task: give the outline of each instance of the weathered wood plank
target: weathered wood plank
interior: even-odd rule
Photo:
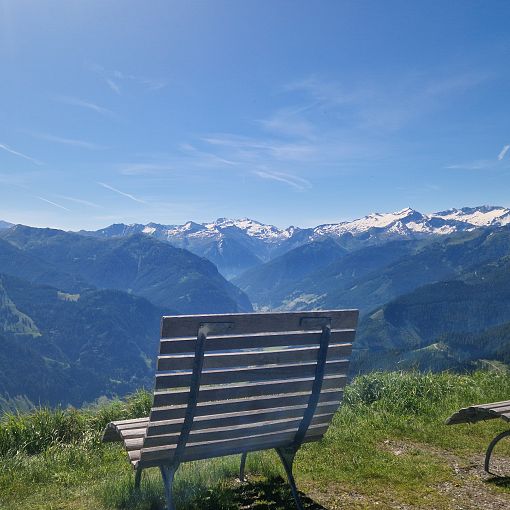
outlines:
[[[248,366],[275,365],[316,362],[319,345],[311,347],[303,347],[284,349],[260,351],[238,352],[225,352],[205,355],[203,369],[230,368]],[[186,355],[166,355],[158,357],[157,368],[158,371],[175,370],[191,370],[193,365],[194,358],[194,354]],[[328,352],[328,360],[340,359],[350,355],[352,350],[352,344],[348,344],[330,345]]]
[[[102,442],[114,442],[122,440],[125,436],[126,432],[130,430],[138,430],[141,428],[145,431],[149,422],[149,417],[145,418],[125,420],[121,420],[109,423],[106,427],[103,433]]]
[[[307,377],[313,377],[315,374],[316,363],[305,363],[301,364],[287,365],[269,367],[261,367],[230,369],[223,369],[203,370],[201,380],[202,385],[226,384],[234,382],[249,382],[270,381]],[[184,387],[189,386],[191,379],[191,372],[174,372],[166,374],[159,372],[156,376],[156,389]],[[345,360],[328,361],[326,364],[326,374],[346,374],[349,362],[346,358]]]
[[[125,448],[128,452],[134,450],[139,450],[143,447],[144,441],[143,435],[142,437],[133,438],[125,439],[124,444]]]
[[[142,418],[129,419],[123,420],[119,420],[111,422],[111,424],[120,430],[120,429],[133,426],[137,426],[141,423],[149,421],[149,417],[144,417]]]
[[[270,332],[242,335],[235,335],[215,337],[208,337],[206,344],[206,352],[217,351],[223,351],[249,349],[256,349],[289,346],[318,345],[320,337],[320,333],[315,331],[291,331],[293,332],[276,333]],[[195,347],[196,336],[185,338],[161,339],[160,344],[160,355],[174,354],[194,353]],[[347,329],[345,330],[331,330],[331,344],[340,343],[353,343],[355,336],[355,329]]]
[[[268,421],[259,421],[254,424],[251,423],[240,425],[212,428],[208,428],[204,430],[193,430],[190,435],[189,440],[190,443],[195,443],[219,441],[241,437],[245,437],[257,436],[261,434],[277,432],[287,430],[297,430],[301,421],[301,417],[287,419]],[[172,434],[170,435],[164,435],[150,436],[142,440],[143,446],[145,448],[175,444],[178,440],[180,434]],[[314,417],[311,425],[325,425],[331,420],[332,414],[322,414]],[[138,448],[142,447],[140,442],[133,442],[132,444],[139,445]]]
[[[147,426],[143,428],[135,429],[127,429],[121,432],[121,436],[123,440],[136,438],[145,436],[147,430]]]
[[[161,338],[173,338],[189,336],[194,336],[198,333],[198,329],[201,324],[218,322],[222,323],[235,322],[229,334],[246,334],[250,333],[295,331],[302,330],[301,321],[302,317],[322,317],[331,319],[331,329],[355,329],[358,317],[358,310],[330,310],[329,311],[301,312],[250,313],[246,314],[185,315],[181,316],[168,316],[162,318]]]
[[[213,450],[210,451],[207,456],[191,456],[184,459],[187,461],[198,460],[242,453],[245,449],[236,446],[235,448],[225,448]],[[158,459],[150,461],[140,461],[141,451],[133,451],[129,453],[128,451],[130,460],[134,468],[142,467],[145,468],[159,466],[162,461]],[[305,438],[303,442],[306,443],[320,440],[328,428],[324,428],[318,431],[311,430]],[[265,442],[262,442],[256,446],[252,446],[249,451],[259,451],[277,447],[282,445],[269,441]]]
[[[306,405],[299,406],[277,407],[260,411],[250,411],[201,416],[196,418],[193,424],[192,431],[203,430],[209,428],[232,427],[260,422],[271,421],[303,417]],[[151,422],[147,430],[146,436],[164,435],[177,433],[181,430],[182,424],[182,419],[156,422]],[[340,401],[333,401],[318,405],[316,414],[334,414],[340,405]]]
[[[199,393],[198,399],[198,403],[212,402],[224,400],[254,397],[272,395],[278,395],[301,392],[310,392],[312,388],[314,377],[298,378],[292,380],[272,381],[243,384],[229,384],[216,387],[202,387]],[[154,397],[154,407],[170,406],[175,405],[182,405],[187,403],[189,396],[189,389],[181,389],[176,391],[166,390],[156,391]],[[347,384],[348,378],[345,374],[326,376],[323,382],[323,390],[338,389],[343,388]]]
[[[484,404],[475,405],[468,407],[471,408],[496,408],[510,406],[510,400],[505,400],[507,401],[502,401]]]
[[[199,443],[188,443],[184,452],[182,460],[188,460],[214,457],[226,455],[225,451],[238,452],[256,449],[262,446],[268,448],[283,445],[287,445],[291,443],[295,434],[295,430],[291,429],[282,431],[232,439]],[[171,460],[176,445],[147,448],[143,448],[141,452],[141,458],[144,462],[148,462],[156,460],[164,461]],[[313,437],[323,435],[327,427],[323,425],[310,427],[308,436]]]
[[[235,399],[218,401],[214,403],[199,404],[196,409],[195,416],[213,415],[226,413],[262,410],[279,407],[283,407],[301,405],[307,405],[310,397],[310,392],[296,394],[255,397],[240,399]],[[187,406],[182,404],[181,406],[168,406],[151,409],[151,421],[157,421],[183,419]],[[319,401],[321,403],[341,400],[343,394],[342,390],[334,390],[322,391]]]

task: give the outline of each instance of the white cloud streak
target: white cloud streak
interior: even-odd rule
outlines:
[[[154,79],[122,72],[118,70],[108,70],[97,64],[93,64],[89,66],[90,70],[96,73],[103,78],[105,82],[112,91],[121,96],[121,88],[118,83],[121,82],[129,82],[141,86],[147,90],[152,91],[159,90],[167,86],[167,82],[162,80]]]
[[[82,199],[77,198],[64,195],[58,195],[59,198],[75,203],[95,208],[102,208],[102,206],[96,203]]]
[[[27,160],[37,165],[41,165],[44,164],[40,161],[27,155],[16,150],[5,144],[1,143],[0,144],[0,149],[1,149],[9,153],[17,156]]]
[[[108,109],[89,101],[86,101],[78,98],[66,96],[61,96],[56,98],[57,101],[66,104],[79,107],[93,111],[101,115],[108,117],[116,117],[115,113]]]
[[[76,147],[83,148],[90,150],[99,150],[105,148],[97,144],[77,139],[73,139],[56,136],[50,134],[44,133],[32,133],[32,137],[33,136],[40,139],[65,145],[68,145]]]
[[[126,175],[159,175],[174,171],[174,166],[168,164],[150,163],[127,163],[119,165],[119,173]]]
[[[504,160],[503,159],[509,150],[510,149],[510,145],[505,145],[500,152],[497,159],[498,159],[498,161]]]
[[[42,197],[38,196],[36,198],[53,206],[67,211],[70,212],[71,212],[71,210],[59,204]]]
[[[106,78],[105,81],[112,91],[119,95],[121,94],[120,88],[116,82],[109,78]]]
[[[459,170],[482,170],[490,168],[495,166],[495,162],[492,160],[477,160],[471,162],[456,164],[452,164],[445,167],[446,169]]]
[[[97,184],[107,189],[120,195],[128,198],[136,202],[144,204],[145,202],[142,200],[132,195],[133,194],[126,193],[111,186],[105,183],[101,182],[97,182]]]
[[[299,191],[303,191],[307,189],[311,188],[311,183],[307,180],[303,178],[293,175],[286,173],[263,170],[254,170],[252,173],[263,179],[273,180],[284,183]]]

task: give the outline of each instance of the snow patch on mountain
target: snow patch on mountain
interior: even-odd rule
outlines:
[[[479,227],[495,225],[504,225],[510,223],[510,210],[504,207],[486,206],[480,206],[482,207],[455,209],[452,209],[445,211],[434,213],[430,216],[441,218],[445,220],[451,220],[460,221],[475,226]]]
[[[409,207],[395,212],[387,213],[374,213],[354,220],[320,225],[314,228],[304,229],[293,226],[283,229],[247,218],[236,219],[220,218],[213,222],[201,223],[189,221],[182,225],[163,225],[154,223],[125,225],[112,225],[95,233],[104,236],[121,236],[142,232],[190,249],[198,243],[218,242],[227,238],[246,243],[253,248],[257,245],[262,251],[257,252],[259,256],[265,257],[263,250],[284,244],[287,246],[298,245],[325,237],[341,237],[347,235],[355,236],[367,235],[371,238],[381,239],[392,238],[409,238],[428,235],[446,235],[461,231],[466,231],[482,227],[496,227],[510,224],[510,209],[496,206],[482,206],[469,208],[454,209],[428,214],[423,214]]]

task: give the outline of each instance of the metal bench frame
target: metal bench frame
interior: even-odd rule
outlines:
[[[357,321],[358,311],[332,311],[328,312],[301,312],[299,316],[301,328],[304,334],[314,328],[320,333],[314,377],[307,404],[292,441],[275,448],[284,468],[298,510],[303,510],[293,473],[293,464],[297,452],[304,441],[317,409],[323,386],[331,336],[331,314],[346,313],[354,314],[354,328]],[[195,343],[195,349],[187,402],[184,417],[172,458],[168,462],[164,460],[150,464],[159,466],[164,484],[168,510],[174,510],[173,485],[174,476],[181,463],[187,461],[182,458],[186,448],[195,419],[204,365],[205,349],[208,335],[226,335],[234,325],[236,316],[257,315],[261,316],[265,314],[231,314],[232,320],[225,320],[225,316],[218,316],[217,322],[214,315],[204,316],[195,316],[201,319]],[[121,433],[118,421],[108,424],[103,437],[103,442],[122,439],[127,444]],[[245,467],[248,452],[263,449],[258,447],[253,449],[248,448],[241,452],[240,473],[239,479],[245,482]],[[139,491],[141,480],[142,470],[148,466],[141,462],[135,463],[135,489]],[[163,317],[162,326],[162,338],[164,338],[164,332]],[[143,445],[139,456],[143,460]],[[137,425],[142,422],[130,420]],[[147,430],[150,424],[150,417],[147,423]],[[207,457],[223,455],[219,453]]]

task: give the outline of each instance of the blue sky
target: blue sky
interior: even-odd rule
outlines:
[[[510,65],[509,1],[268,1],[78,1],[0,0],[0,218],[13,222],[70,229],[97,228],[116,222],[156,222],[169,224],[246,216],[280,226],[308,226],[354,218],[375,211],[391,211],[410,206],[424,212],[478,204],[510,205]]]

